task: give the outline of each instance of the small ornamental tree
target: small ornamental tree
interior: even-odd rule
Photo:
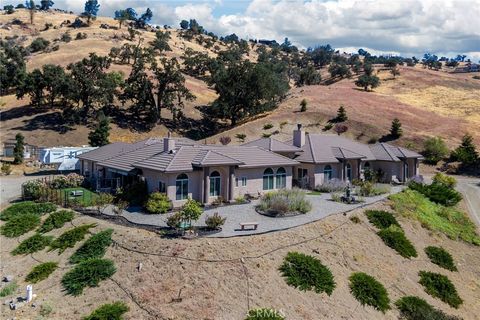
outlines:
[[[446,144],[442,138],[438,137],[430,137],[425,140],[423,149],[424,149],[422,153],[425,158],[425,162],[432,164],[437,164],[441,160],[448,156],[449,150]]]
[[[24,137],[21,133],[17,133],[15,137],[16,142],[13,150],[14,162],[15,164],[19,164],[23,163],[24,159],[24,152],[25,148]]]
[[[392,122],[390,131],[390,135],[394,138],[398,138],[402,136],[403,132],[402,128],[401,127],[402,125],[399,119],[397,118],[395,118]]]
[[[186,203],[182,206],[180,213],[182,217],[182,220],[187,222],[190,227],[193,219],[193,221],[197,221],[200,217],[203,212],[203,210],[200,204],[196,201],[192,199],[188,199]]]
[[[300,103],[300,112],[304,112],[307,111],[307,103],[306,99],[302,99],[302,101]]]
[[[223,136],[219,138],[220,143],[223,145],[227,145],[231,142],[231,138],[228,136]]]
[[[109,144],[109,142],[110,122],[109,118],[104,115],[102,111],[98,116],[99,121],[97,126],[94,130],[90,132],[88,137],[90,145],[94,147],[100,147]]]
[[[343,124],[336,124],[334,128],[334,130],[337,134],[338,135],[342,135],[340,134],[344,133],[348,131],[348,126],[347,126]]]
[[[348,118],[345,107],[342,104],[337,111],[337,115],[335,119],[336,122],[344,122],[348,120]]]

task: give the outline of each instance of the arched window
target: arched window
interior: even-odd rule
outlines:
[[[212,197],[216,197],[220,196],[221,184],[221,177],[219,172],[217,171],[215,171],[210,174],[210,196]]]
[[[347,163],[346,168],[346,177],[351,183],[352,179],[352,167],[350,163]]]
[[[277,189],[281,189],[286,188],[286,170],[282,167],[281,167],[277,169],[276,176],[276,187]]]
[[[324,168],[324,172],[323,170],[324,176],[324,181],[328,181],[328,180],[332,179],[332,177],[333,171],[331,166],[330,165],[326,165]]]
[[[176,183],[176,200],[183,200],[188,199],[188,176],[185,174],[181,174],[177,176]]]
[[[364,169],[370,169],[370,163],[369,162],[365,162],[364,167],[363,165]]]
[[[266,168],[263,175],[263,190],[270,190],[274,189],[274,173],[272,169],[270,168]]]

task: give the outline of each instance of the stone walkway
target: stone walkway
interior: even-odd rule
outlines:
[[[207,215],[213,215],[216,211],[221,216],[226,218],[225,224],[222,228],[222,231],[208,236],[211,237],[231,237],[265,233],[283,230],[298,226],[319,220],[333,214],[343,213],[384,199],[388,196],[388,194],[372,197],[364,198],[365,202],[359,204],[351,205],[335,202],[330,200],[330,194],[322,194],[320,195],[306,195],[312,204],[312,209],[309,213],[291,217],[277,218],[268,217],[257,213],[254,209],[259,200],[247,204],[233,205],[206,209],[198,221],[193,225],[198,226],[205,226],[205,219]],[[155,215],[142,213],[140,208],[131,208],[122,212],[121,216],[133,223],[162,227],[166,227],[166,221],[169,214],[161,215]],[[239,224],[243,222],[257,222],[258,226],[257,230],[240,230]],[[105,209],[103,213],[109,215],[117,215],[111,206]],[[402,186],[392,187],[391,193],[396,193],[402,191]]]

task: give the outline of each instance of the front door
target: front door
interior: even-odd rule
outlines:
[[[221,177],[218,171],[214,171],[210,176],[210,197],[216,197],[220,196],[221,188]]]
[[[308,170],[303,168],[298,168],[297,173],[298,176],[297,177],[299,182],[299,186],[302,188],[307,188],[308,186]]]
[[[349,182],[353,181],[352,180],[352,168],[350,164],[348,163],[346,166],[346,176]]]

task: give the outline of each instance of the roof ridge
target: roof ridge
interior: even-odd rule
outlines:
[[[392,161],[396,161],[395,160],[390,152],[386,147],[385,145],[389,145],[383,142],[381,143],[380,143],[382,147],[385,151],[390,157]]]
[[[167,166],[166,166],[164,171],[166,172],[170,167],[181,150],[182,150],[183,146],[180,146],[178,150],[178,151],[175,152],[174,155],[170,160]]]
[[[310,150],[314,164],[315,163],[317,162],[316,160],[315,153],[313,149],[312,142],[310,136],[310,134],[307,134],[308,139],[310,148]]]
[[[233,160],[244,164],[244,162],[240,160],[234,158],[227,155],[222,154],[214,150],[209,150],[210,153],[210,151],[219,155]]]

